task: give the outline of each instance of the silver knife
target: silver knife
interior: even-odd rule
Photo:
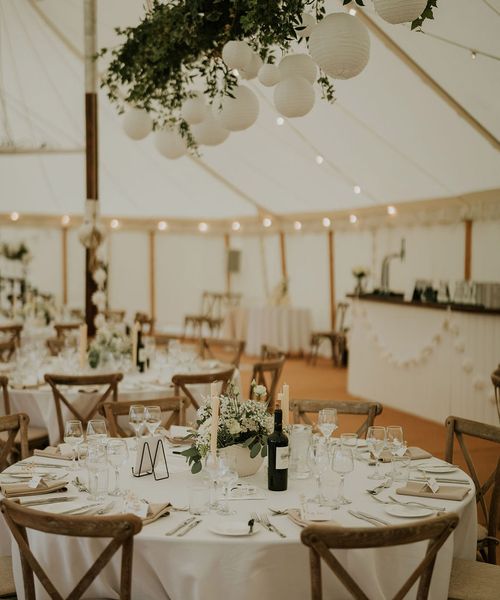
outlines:
[[[190,517],[177,526],[173,529],[166,532],[164,535],[168,536],[172,535],[176,533],[181,529],[195,520],[195,517]]]
[[[357,518],[377,527],[381,527],[383,525],[380,523],[370,518],[365,517],[360,514],[350,510],[348,510],[348,513],[356,518]]]
[[[358,511],[358,514],[366,518],[368,518],[380,523],[383,525],[388,526],[391,524],[378,517],[376,517],[372,515]]]
[[[273,523],[269,522],[269,529],[270,531],[274,531],[277,534],[282,538],[286,538],[287,536],[276,527]]]
[[[199,524],[201,523],[201,519],[197,520],[196,520],[188,525],[187,527],[177,534],[177,537],[179,537],[183,536],[190,531]]]
[[[434,479],[437,481],[435,482],[442,483],[453,483],[463,485],[470,485],[470,480],[460,479],[444,478],[438,477]],[[424,482],[428,482],[430,478],[418,477],[413,477],[408,480],[411,481]]]
[[[23,506],[33,506],[47,504],[72,501],[79,499],[76,496],[74,497],[67,497],[47,499],[22,502],[20,505]]]

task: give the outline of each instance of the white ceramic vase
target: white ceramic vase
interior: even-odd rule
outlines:
[[[250,457],[250,451],[248,448],[241,445],[232,445],[220,450],[220,453],[230,458],[234,458],[236,467],[239,477],[246,477],[255,474],[261,466],[263,462],[263,458],[260,454],[253,458]]]

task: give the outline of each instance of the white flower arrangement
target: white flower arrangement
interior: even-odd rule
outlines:
[[[220,396],[220,408],[217,439],[217,448],[224,448],[235,445],[242,445],[248,448],[252,459],[260,453],[264,457],[267,453],[267,437],[273,430],[273,417],[267,411],[267,405],[256,400],[241,401],[239,391],[235,386],[231,386],[227,395]],[[198,429],[194,431],[194,440],[190,448],[182,452],[189,462],[193,473],[199,472],[202,467],[202,459],[210,452],[210,442],[212,414],[212,408],[209,398],[197,411],[197,421]]]
[[[267,390],[266,386],[261,384],[257,384],[256,380],[254,378],[251,383],[251,398],[260,401],[264,401],[267,394]]]
[[[99,363],[102,354],[107,353],[111,354],[115,359],[131,353],[131,339],[121,329],[115,326],[106,323],[99,328],[94,339],[90,345],[89,352],[89,363],[91,367],[95,368]]]
[[[55,319],[57,310],[53,297],[44,297],[40,295],[32,295],[25,303],[22,308],[22,315],[25,320],[29,318],[42,321],[46,326]]]

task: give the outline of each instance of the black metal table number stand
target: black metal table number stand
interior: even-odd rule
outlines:
[[[139,466],[139,472],[136,474],[132,466],[132,473],[134,477],[141,477],[152,474],[154,475],[154,479],[157,481],[169,478],[169,472],[167,460],[164,448],[163,442],[160,438],[156,444],[154,455],[154,459],[152,456],[150,446],[148,442],[144,442],[142,450],[140,463]],[[156,473],[156,461],[160,447],[161,445],[161,452],[165,466],[166,471],[166,475],[162,477],[158,477]],[[151,466],[151,470],[146,472],[142,472],[142,468],[144,460],[146,449],[148,453]]]

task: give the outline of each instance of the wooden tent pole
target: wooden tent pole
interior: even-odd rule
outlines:
[[[150,318],[154,320],[156,319],[156,233],[153,229],[149,233],[149,256],[150,278]]]
[[[466,219],[464,223],[465,227],[465,242],[464,265],[464,279],[469,282],[471,278],[471,270],[472,248],[472,229],[473,221],[470,219]]]
[[[287,269],[286,252],[286,246],[285,233],[282,231],[279,232],[280,240],[281,265],[282,269],[282,278],[286,280],[288,277]]]
[[[64,306],[66,306],[68,302],[68,249],[67,236],[68,232],[67,227],[63,226],[61,229],[61,238],[62,246],[61,244],[62,258],[62,301]]]
[[[97,51],[96,36],[96,0],[84,0],[84,32],[85,54],[85,122],[86,144],[86,194],[87,200],[98,201],[98,112],[97,89],[97,73],[96,62],[94,58]],[[94,251],[86,248],[85,273],[85,319],[87,324],[89,337],[95,334],[94,320],[97,313],[97,308],[92,302],[92,295],[97,290],[97,286],[92,277],[91,267],[94,257]]]
[[[327,234],[328,238],[329,269],[330,313],[330,320],[332,332],[335,328],[336,313],[335,296],[335,269],[334,242],[334,232],[330,229]]]
[[[226,268],[226,293],[230,294],[231,290],[231,273],[229,269],[229,262],[230,240],[230,235],[225,232],[224,237],[225,256],[226,258],[225,262]]]

